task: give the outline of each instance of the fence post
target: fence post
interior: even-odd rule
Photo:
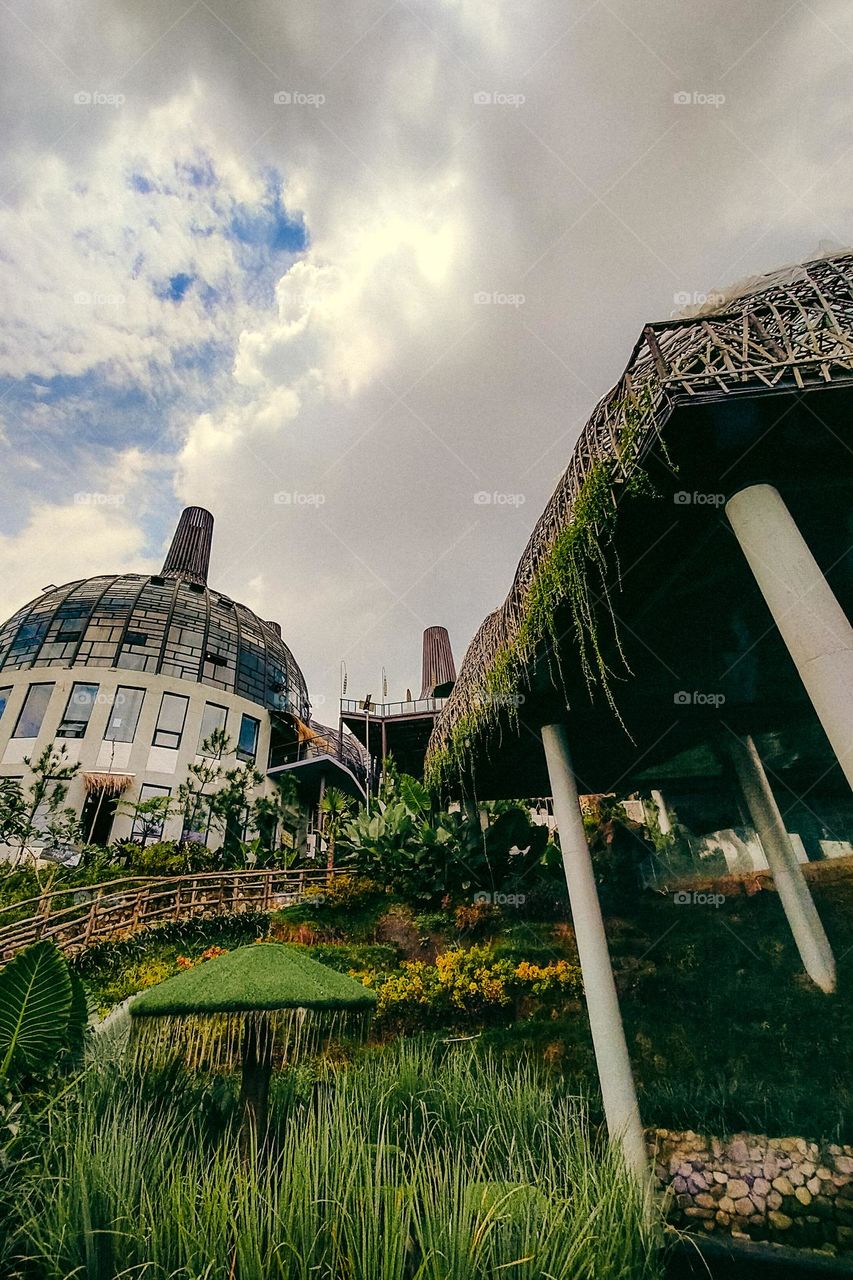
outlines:
[[[139,889],[136,894],[129,927],[131,931],[135,931],[139,925],[140,911],[141,906],[147,891],[146,889]]]
[[[99,905],[103,890],[98,890],[92,901],[89,911],[83,939],[83,946],[88,945],[94,929],[97,917]]]
[[[42,938],[51,912],[52,901],[52,897],[49,893],[45,893],[40,897],[38,911],[38,920],[35,933],[35,939],[38,940]]]
[[[182,899],[182,882],[178,880],[175,895],[175,903],[173,919],[176,921],[179,919]]]

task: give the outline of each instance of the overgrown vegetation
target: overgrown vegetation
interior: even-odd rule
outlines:
[[[620,666],[625,664],[611,598],[612,584],[620,569],[613,548],[619,508],[616,493],[622,498],[653,494],[651,483],[639,460],[640,449],[652,419],[653,407],[649,386],[612,404],[610,412],[617,422],[617,449],[592,461],[572,503],[569,522],[557,534],[546,555],[539,561],[523,606],[522,616],[509,643],[491,657],[469,706],[452,725],[442,746],[429,753],[426,764],[426,784],[438,794],[467,773],[475,745],[506,716],[514,723],[529,680],[529,665],[545,644],[554,656],[565,642],[558,633],[557,620],[567,610],[571,625],[573,647],[589,692],[599,687],[614,714],[619,714],[612,688],[613,672],[606,657],[602,629],[603,621]],[[551,673],[561,683],[559,667]]]
[[[649,1280],[662,1274],[659,1227],[645,1220],[637,1192],[591,1128],[582,1101],[532,1067],[507,1068],[492,1060],[405,1044],[346,1065],[332,1060],[279,1075],[274,1089],[264,1159],[242,1161],[228,1136],[236,1121],[237,1101],[232,1080],[187,1076],[179,1067],[141,1077],[105,1062],[94,1064],[79,1087],[57,1105],[38,1142],[32,1134],[11,1207],[5,1263],[35,1280],[142,1275],[152,1280],[176,1277],[353,1280],[538,1280],[547,1275],[590,1280]]]

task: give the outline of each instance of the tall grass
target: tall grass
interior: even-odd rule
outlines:
[[[143,1077],[126,1068],[93,1066],[78,1093],[57,1110],[21,1189],[14,1247],[19,1274],[44,1280],[75,1277],[97,1280],[361,1280],[650,1280],[660,1274],[657,1230],[645,1220],[639,1196],[616,1162],[592,1137],[582,1101],[562,1093],[528,1066],[508,1069],[488,1060],[406,1044],[364,1056],[351,1066],[285,1072],[276,1082],[267,1145],[254,1159],[242,1164],[234,1141],[232,1096],[221,1086],[181,1073]]]

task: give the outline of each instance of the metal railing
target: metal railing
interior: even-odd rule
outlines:
[[[201,873],[170,877],[129,877],[90,886],[55,890],[0,909],[0,963],[8,960],[26,945],[47,938],[70,954],[102,940],[121,938],[156,924],[213,915],[274,910],[293,903],[307,891],[327,888],[334,877],[349,874],[319,869],[287,870],[275,869]],[[8,919],[28,906],[32,913],[25,918]]]
[[[384,718],[392,716],[411,715],[439,712],[445,704],[446,699],[433,697],[397,702],[372,704],[369,710],[369,718]],[[362,704],[363,700],[341,698],[341,713],[348,715],[359,715],[363,717],[367,714]]]

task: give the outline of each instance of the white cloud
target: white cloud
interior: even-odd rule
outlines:
[[[387,5],[387,1],[197,5],[178,22],[167,4],[127,10],[105,2],[72,7],[74,22],[36,4],[32,24],[73,70],[68,74],[18,30],[20,53],[5,81],[14,208],[0,212],[0,285],[11,299],[3,326],[0,369],[14,377],[101,368],[109,379],[188,392],[167,423],[181,500],[209,505],[217,517],[212,579],[280,622],[315,691],[332,701],[340,656],[347,655],[353,691],[377,687],[378,667],[388,667],[392,696],[417,685],[421,627],[449,624],[458,656],[482,616],[502,598],[529,532],[595,400],[620,373],[642,322],[671,314],[676,294],[707,291],[809,253],[822,237],[849,243],[853,193],[841,157],[847,144],[845,117],[829,108],[850,72],[853,14],[840,1],[821,7],[821,23],[798,5],[781,16],[775,0],[724,1],[698,14],[678,0],[661,0],[640,18],[633,2],[496,5],[485,0]],[[283,174],[286,208],[304,211],[310,246],[266,301],[249,292],[234,242],[222,233],[234,204],[261,201],[266,168]],[[4,545],[19,580],[54,579],[62,570],[36,568],[59,552],[37,494],[30,522]],[[162,510],[163,474],[139,473],[128,509],[57,516],[117,528],[134,556],[133,523]],[[81,65],[128,96],[124,108],[81,129],[69,103]],[[214,339],[229,350],[199,411],[199,386],[173,365],[176,352]],[[180,308],[156,298],[153,283],[181,271],[218,287],[227,304],[207,312],[191,289]],[[192,184],[185,167],[208,156],[219,178],[218,190]],[[126,295],[122,308],[74,306],[76,290]],[[476,506],[472,496],[481,490],[522,493],[524,504]],[[720,108],[674,104],[680,89],[726,96]],[[275,105],[281,89],[324,95],[321,106]],[[46,88],[38,103],[21,90],[40,66]],[[281,491],[322,496],[322,503],[274,502]],[[144,174],[155,190],[144,196],[127,183],[131,171]],[[513,95],[520,105],[474,102],[476,93]],[[62,540],[76,574],[105,566],[86,563]],[[475,305],[477,293],[524,301]]]
[[[6,310],[0,344],[0,375],[77,376],[99,367],[108,381],[157,389],[176,380],[171,366],[178,352],[198,350],[207,342],[231,340],[254,314],[245,301],[238,244],[230,234],[230,221],[238,205],[261,207],[267,193],[257,164],[243,162],[205,121],[205,95],[197,84],[159,105],[139,114],[118,107],[81,172],[71,161],[51,154],[36,161],[26,191],[16,205],[0,209],[0,235],[5,249],[0,259],[0,283]],[[171,279],[187,275],[193,280],[179,304],[165,294]]]

